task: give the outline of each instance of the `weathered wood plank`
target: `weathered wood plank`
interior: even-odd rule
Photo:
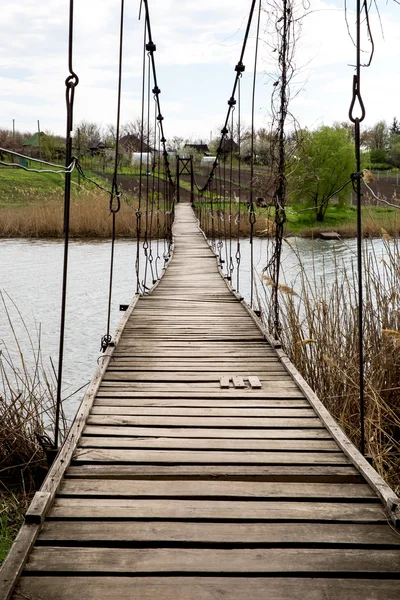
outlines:
[[[311,573],[357,573],[367,575],[389,573],[395,576],[399,574],[399,553],[393,550],[337,549],[242,549],[238,550],[202,549],[126,549],[114,548],[112,552],[107,548],[66,548],[42,547],[33,549],[26,567],[27,572],[43,571],[49,573],[65,572],[90,573],[183,573],[187,572],[210,573]]]
[[[324,428],[315,428],[299,429],[293,428],[275,429],[235,428],[237,429],[223,428],[210,428],[202,429],[195,426],[182,428],[178,427],[147,427],[133,426],[96,425],[88,423],[83,434],[114,436],[157,437],[197,438],[201,439],[208,438],[215,438],[239,440],[242,439],[305,439],[309,440],[332,439]]]
[[[200,451],[148,450],[142,450],[90,448],[77,448],[73,456],[73,462],[80,462],[151,463],[170,463],[183,464],[187,463],[198,464],[282,464],[326,464],[335,465],[348,464],[348,459],[340,452],[321,453],[315,452],[278,452],[257,452],[249,451],[245,452],[211,451],[204,452]]]
[[[244,417],[263,417],[267,418],[272,417],[280,418],[299,417],[303,418],[316,416],[314,410],[308,407],[294,408],[287,408],[283,407],[275,408],[252,408],[248,409],[244,408],[239,409],[233,408],[213,408],[205,407],[201,408],[179,407],[138,407],[111,405],[106,406],[100,405],[92,406],[91,415],[130,415],[137,416],[202,417],[234,417],[239,420]]]
[[[51,521],[47,521],[39,536],[40,543],[63,542],[88,543],[97,541],[121,543],[131,542],[142,543],[156,542],[181,544],[185,543],[220,544],[261,544],[279,546],[302,545],[339,546],[400,548],[400,536],[390,528],[383,524],[377,525],[330,523],[302,523],[244,522],[230,523],[218,522],[158,521],[154,523],[150,521],[113,522]]]
[[[242,600],[246,598],[255,600],[398,600],[398,580],[385,580],[373,578],[365,579],[306,577],[299,578],[287,577],[283,578],[265,577],[250,578],[242,577],[141,577],[112,577],[96,576],[75,578],[70,576],[36,577],[23,576],[14,600],[71,600],[71,598],[83,598],[87,600],[161,600]]]
[[[170,481],[97,481],[81,479],[83,480],[64,480],[58,492],[58,497],[72,496],[121,497],[149,497],[200,498],[207,497],[234,498],[269,499],[274,498],[291,499],[300,498],[317,499],[326,498],[330,501],[337,499],[356,499],[360,502],[365,499],[379,502],[378,498],[368,485],[352,484],[326,484],[253,482],[215,481],[204,481],[200,482],[180,480]]]
[[[239,439],[197,438],[161,437],[151,437],[142,438],[115,436],[107,438],[105,434],[100,436],[82,436],[79,441],[78,448],[92,447],[109,448],[162,448],[166,449],[231,450],[237,451],[242,450],[270,450],[277,451],[294,450],[301,451],[305,450],[309,451],[315,451],[338,452],[338,447],[335,442],[328,440],[290,439],[289,440],[281,439],[264,440],[252,439],[247,440]]]
[[[87,464],[77,464],[69,467],[65,477],[74,478],[72,477],[116,479],[158,479],[173,480],[179,478],[188,478],[205,481],[210,479],[252,481],[271,481],[345,483],[359,483],[363,481],[358,471],[350,464],[337,466],[323,465],[266,465],[197,465],[189,464],[185,465],[119,464],[112,465],[91,463]]]
[[[213,408],[232,408],[237,409],[239,415],[242,408],[292,408],[298,408],[303,407],[309,409],[309,403],[304,399],[280,399],[250,398],[246,399],[228,398],[223,399],[213,398],[194,399],[182,398],[169,399],[161,398],[154,399],[150,398],[142,398],[116,397],[111,394],[108,397],[104,395],[97,397],[94,403],[95,406],[111,406],[151,407],[163,407],[167,406],[172,407],[190,407]]]
[[[94,415],[90,415],[87,420],[87,424],[100,425],[129,425],[171,427],[190,427],[253,428],[277,428],[281,429],[288,428],[314,428],[323,427],[318,418],[314,417],[303,418],[299,417],[288,418],[272,417],[260,417],[254,418],[244,417],[240,418],[226,417],[210,417],[206,418],[200,417],[184,417],[152,416]]]

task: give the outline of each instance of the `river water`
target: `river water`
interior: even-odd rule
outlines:
[[[58,352],[63,246],[62,241],[30,240],[0,240],[0,290],[5,294],[15,330],[28,362],[31,352],[25,327],[11,302],[16,304],[32,337],[37,340],[37,332],[40,328],[42,351],[46,365],[51,355],[56,365]],[[69,270],[65,343],[65,360],[63,384],[63,397],[68,396],[90,380],[100,353],[100,339],[106,332],[110,259],[110,241],[72,241],[70,247]],[[337,240],[331,241],[294,238],[283,246],[282,267],[286,284],[295,289],[299,286],[299,267],[297,253],[301,256],[303,266],[308,274],[315,278],[316,286],[323,271],[329,283],[329,279],[334,276],[340,263],[340,268],[350,268],[356,259],[356,240]],[[135,262],[136,256],[136,242],[123,240],[116,243],[114,281],[112,301],[111,328],[112,333],[121,317],[119,304],[128,304],[136,290]],[[241,240],[240,286],[239,291],[247,300],[250,295],[250,245],[248,240]],[[257,279],[266,263],[272,245],[268,240],[256,238],[253,245],[254,262]],[[0,339],[13,351],[15,347],[12,334],[4,308],[0,303]],[[386,254],[385,245],[380,239],[368,243],[368,251],[384,258]],[[74,414],[82,396],[80,392],[68,400],[66,411],[70,417]],[[159,252],[161,258],[158,264],[160,270],[163,263],[163,245],[160,241]],[[233,257],[237,250],[235,241],[232,245]],[[231,281],[236,288],[236,271]]]

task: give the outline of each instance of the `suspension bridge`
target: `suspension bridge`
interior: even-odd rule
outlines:
[[[288,599],[394,600],[399,597],[400,551],[400,500],[363,456],[364,444],[362,389],[360,406],[362,453],[349,440],[282,350],[279,341],[278,279],[283,206],[276,204],[276,251],[273,256],[274,291],[271,332],[239,293],[240,218],[248,218],[251,237],[254,229],[254,167],[252,163],[248,187],[233,183],[233,163],[219,163],[240,88],[245,43],[237,66],[232,96],[216,160],[204,186],[197,185],[192,160],[185,159],[182,170],[178,159],[177,176],[188,174],[192,193],[180,189],[180,202],[169,164],[155,66],[148,2],[144,0],[146,37],[144,75],[143,116],[150,113],[150,73],[153,68],[153,95],[156,141],[165,166],[152,166],[153,176],[139,174],[138,201],[134,208],[137,226],[136,293],[113,337],[110,328],[115,226],[122,195],[118,186],[118,151],[110,196],[110,210],[113,227],[107,331],[102,340],[103,355],[66,439],[58,449],[59,432],[56,426],[54,462],[27,512],[24,523],[0,571],[0,600],[101,599],[122,598],[173,600],[243,599]],[[58,386],[58,400],[61,405],[63,337],[67,280],[70,177],[74,167],[86,176],[79,162],[72,157],[72,109],[77,78],[72,67],[72,26],[73,4],[71,0],[69,76],[66,83],[68,112],[65,208],[65,254]],[[163,268],[159,269],[159,238],[164,236]],[[234,187],[239,196],[238,209],[233,219]],[[359,170],[350,180],[359,193]],[[121,2],[121,59],[122,55],[123,6]],[[278,199],[284,181],[277,177]],[[252,2],[247,37],[256,2]],[[239,195],[246,197],[245,210]]]

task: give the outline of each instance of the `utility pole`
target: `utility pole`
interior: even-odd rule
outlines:
[[[38,127],[38,142],[39,152],[39,156],[40,160],[42,158],[41,153],[41,138],[40,123],[38,119],[37,123]]]

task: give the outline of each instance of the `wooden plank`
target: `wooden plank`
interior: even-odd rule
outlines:
[[[279,546],[302,545],[338,546],[399,548],[400,544],[400,536],[390,528],[383,524],[377,525],[329,523],[302,523],[244,522],[230,523],[218,522],[158,521],[154,523],[150,521],[113,522],[51,521],[47,521],[39,536],[40,543],[63,542],[87,543],[104,541],[120,543],[133,542],[147,543],[152,542],[180,544],[184,543],[221,544],[259,544]]]
[[[251,481],[272,481],[346,483],[359,483],[363,481],[358,471],[351,465],[289,465],[197,465],[190,464],[186,465],[119,464],[77,464],[69,467],[66,477],[118,479],[158,479],[173,480],[179,478],[190,478],[203,481],[211,479]]]
[[[314,428],[323,427],[318,418],[314,417],[303,418],[299,417],[288,418],[272,417],[258,417],[254,418],[244,417],[240,418],[226,417],[210,417],[206,418],[198,417],[184,417],[152,416],[94,415],[90,415],[87,420],[87,424],[100,425],[129,425],[171,427],[191,427],[252,428]]]
[[[374,578],[364,579],[304,577],[300,578],[286,577],[282,578],[266,577],[174,577],[126,577],[82,576],[78,577],[64,576],[43,577],[37,576],[32,577],[24,576],[19,585],[15,600],[56,600],[71,600],[71,598],[83,598],[87,600],[163,600],[242,600],[246,597],[255,600],[398,600],[398,580],[378,579]]]
[[[96,425],[88,423],[83,434],[114,436],[157,437],[197,438],[202,439],[207,438],[234,439],[232,440],[249,439],[302,439],[309,440],[332,439],[324,428],[316,428],[298,429],[294,428],[274,429],[238,428],[234,429],[226,428],[211,428],[203,429],[196,427],[187,427],[183,428],[177,427],[149,427],[101,425]]]
[[[96,462],[167,463],[182,464],[186,463],[227,464],[231,463],[236,464],[327,464],[336,465],[348,463],[348,459],[340,452],[321,453],[315,452],[267,452],[242,452],[212,451],[203,452],[199,451],[143,450],[88,448],[79,448],[74,451],[73,461]]]
[[[235,549],[231,550],[209,549],[179,549],[175,548],[159,549],[126,549],[114,548],[111,553],[108,548],[71,548],[41,547],[33,549],[26,567],[26,573],[38,572],[55,573],[59,572],[96,573],[106,574],[111,573],[183,573],[187,572],[210,573],[290,573],[306,573],[313,574],[319,572],[332,574],[353,573],[371,575],[386,574],[399,575],[399,552],[394,550],[336,549]]]
[[[191,498],[216,497],[230,499],[234,498],[267,499],[293,499],[304,498],[308,500],[326,498],[330,501],[337,499],[355,499],[360,502],[364,500],[380,502],[378,498],[368,485],[352,484],[331,484],[323,483],[319,484],[278,482],[245,482],[223,481],[204,481],[200,482],[180,480],[170,481],[109,481],[103,480],[97,481],[83,479],[79,480],[65,480],[60,487],[57,497],[64,497],[69,496],[137,498],[142,497],[158,497]]]
[[[288,408],[298,408],[302,407],[310,409],[309,404],[305,399],[279,399],[257,398],[239,399],[235,398],[221,399],[216,398],[212,399],[208,398],[198,399],[177,398],[173,399],[157,398],[158,399],[144,398],[142,399],[125,397],[119,398],[110,394],[108,397],[104,395],[97,397],[94,403],[95,406],[135,406],[139,407],[164,406],[176,407],[227,408],[236,408],[239,414],[242,408],[265,408],[263,407],[277,408],[281,407]]]
[[[156,448],[173,449],[222,450],[220,449],[237,451],[242,450],[297,450],[337,452],[338,448],[337,444],[333,441],[328,440],[292,439],[288,440],[282,439],[262,440],[264,439],[248,439],[250,440],[236,439],[200,438],[158,437],[149,437],[145,438],[125,437],[116,436],[112,437],[103,436],[82,436],[79,441],[78,448],[92,447],[111,448]]]
[[[244,408],[239,409],[231,408],[193,407],[158,407],[160,406],[145,407],[115,406],[111,404],[108,406],[100,405],[92,406],[91,415],[122,415],[145,416],[190,417],[234,417],[239,420],[244,417],[286,418],[293,417],[299,417],[303,418],[316,416],[313,409],[308,407],[294,408],[287,408],[283,407],[275,408],[252,408],[248,409]]]

